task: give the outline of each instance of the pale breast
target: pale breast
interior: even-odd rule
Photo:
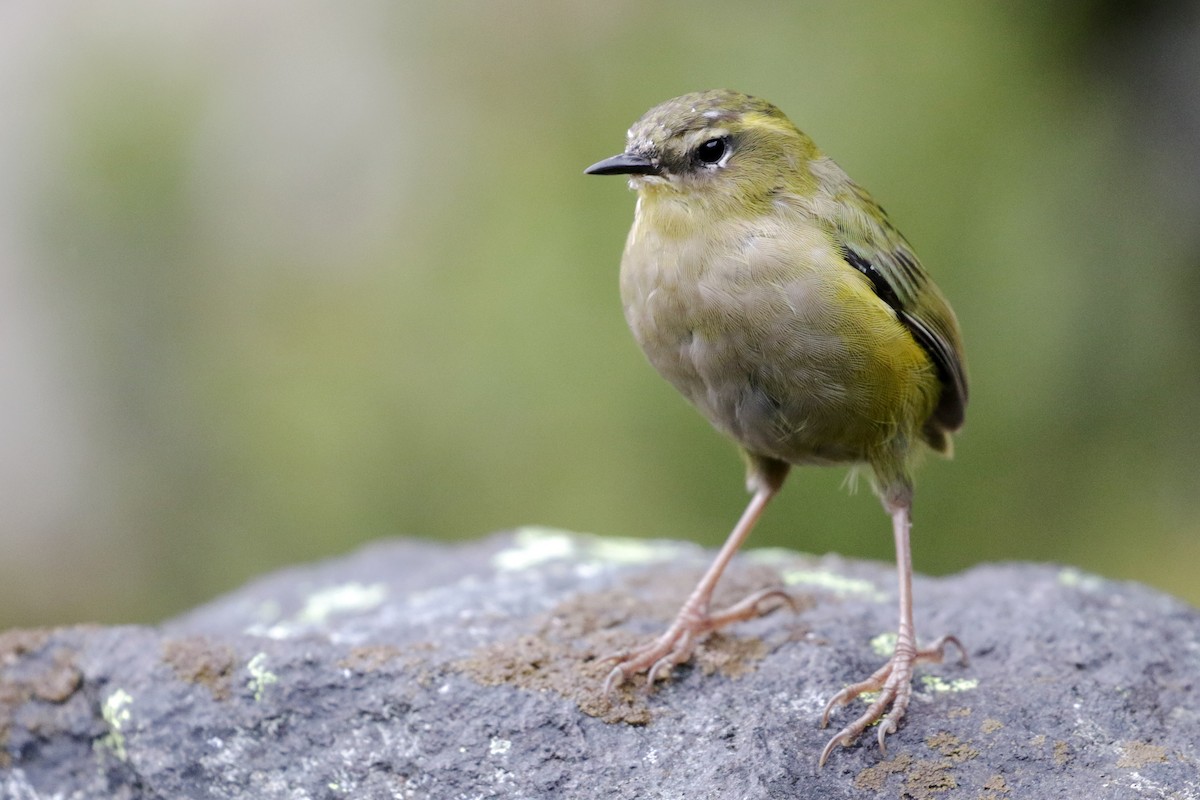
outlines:
[[[751,452],[796,464],[865,461],[869,450],[895,432],[897,416],[911,416],[893,407],[922,403],[920,384],[930,378],[928,362],[890,310],[872,294],[863,277],[842,264],[820,232],[791,229],[785,232],[739,230],[736,235],[667,240],[644,236],[628,245],[622,265],[621,288],[628,323],[652,365],[718,428]],[[713,248],[712,241],[734,241],[735,246]]]

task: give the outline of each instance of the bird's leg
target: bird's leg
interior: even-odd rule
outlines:
[[[605,696],[633,675],[647,672],[647,689],[659,675],[690,658],[695,646],[706,634],[734,622],[750,619],[763,613],[762,604],[769,600],[780,600],[790,605],[794,602],[783,590],[773,589],[759,591],[720,613],[710,614],[709,607],[715,587],[724,570],[761,515],[765,507],[778,490],[778,486],[762,485],[755,492],[749,504],[713,562],[683,605],[669,628],[657,639],[643,646],[609,656],[605,659],[619,662],[608,675],[603,688]]]
[[[886,752],[885,736],[895,732],[908,707],[912,692],[911,682],[915,665],[919,663],[941,663],[946,645],[952,643],[959,651],[963,665],[967,662],[966,650],[955,636],[943,636],[926,649],[917,649],[913,619],[911,551],[909,538],[910,528],[911,493],[907,493],[903,500],[886,503],[892,516],[899,582],[899,625],[894,653],[887,663],[865,680],[845,687],[830,700],[823,713],[821,727],[827,727],[832,710],[837,706],[847,704],[863,693],[878,691],[879,695],[858,718],[849,723],[830,739],[820,755],[818,768],[822,767],[837,745],[848,746],[872,723],[880,721],[877,738],[882,752]]]

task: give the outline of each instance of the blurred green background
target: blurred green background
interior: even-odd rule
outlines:
[[[1152,584],[1200,603],[1200,368],[1200,14],[1195,3],[1035,2],[567,2],[120,2],[7,3],[0,6],[0,570],[0,625],[160,620],[278,566],[340,554],[378,536],[406,535],[461,540],[530,522],[613,535],[721,541],[746,502],[736,453],[647,366],[623,325],[615,276],[634,201],[619,179],[584,178],[583,167],[622,148],[625,128],[651,104],[691,90],[729,86],[773,100],[886,206],[953,303],[965,329],[973,399],[953,463],[930,459],[919,475],[914,555],[918,570],[941,574],[987,560],[1051,560]],[[889,523],[869,491],[847,496],[841,470],[798,470],[751,543],[891,560]]]

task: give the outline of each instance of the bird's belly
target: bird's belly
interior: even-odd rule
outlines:
[[[920,425],[929,414],[936,383],[928,360],[892,313],[850,276],[828,275],[814,271],[789,274],[787,281],[739,281],[720,275],[678,284],[668,279],[623,281],[627,320],[652,365],[719,429],[751,453],[797,464],[828,464],[866,461],[892,438]]]

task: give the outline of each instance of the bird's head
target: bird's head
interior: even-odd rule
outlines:
[[[805,192],[815,181],[806,166],[820,154],[810,139],[796,128],[778,108],[763,100],[729,90],[713,90],[680,96],[649,109],[629,130],[625,151],[591,166],[584,172],[596,175],[629,174],[630,184],[644,197],[667,198],[729,209],[754,209],[779,192]]]

